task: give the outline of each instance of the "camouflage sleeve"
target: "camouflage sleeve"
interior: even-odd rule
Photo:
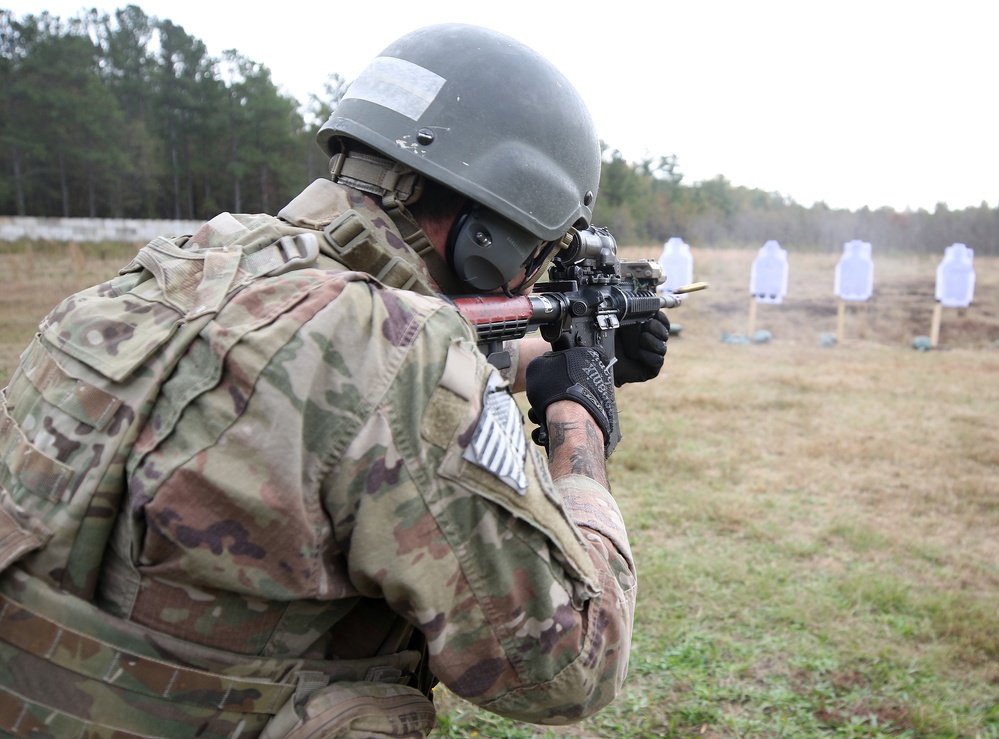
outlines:
[[[613,700],[627,672],[636,587],[633,563],[620,513],[608,491],[585,477],[567,477],[554,484],[540,451],[526,439],[521,414],[504,381],[477,351],[470,327],[449,307],[431,311],[417,330],[407,331],[406,349],[371,414],[331,475],[325,501],[339,549],[347,553],[350,581],[364,596],[382,598],[427,636],[433,672],[455,693],[493,712],[518,720],[554,724],[576,722]]]

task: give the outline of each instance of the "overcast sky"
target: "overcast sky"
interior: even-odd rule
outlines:
[[[933,208],[940,201],[955,209],[999,202],[999,104],[996,100],[999,2],[958,0],[944,2],[857,0],[818,1],[658,0],[506,0],[486,3],[473,0],[333,2],[310,0],[232,4],[203,0],[135,0],[148,15],[171,20],[205,43],[213,56],[230,47],[270,68],[274,81],[303,103],[335,71],[350,80],[393,39],[422,26],[440,22],[473,22],[512,35],[552,60],[581,92],[591,108],[601,139],[630,161],[676,154],[688,184],[723,175],[735,184],[779,193],[807,206],[820,199],[835,208]],[[92,5],[73,0],[0,0],[18,16],[45,11],[67,18]],[[128,3],[101,2],[96,8],[110,12]]]

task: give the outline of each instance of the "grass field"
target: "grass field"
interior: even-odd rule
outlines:
[[[999,737],[999,346],[999,259],[976,258],[976,300],[967,310],[944,309],[938,350],[914,351],[913,337],[930,334],[936,257],[875,256],[875,291],[871,302],[847,307],[842,341],[825,348],[819,338],[837,331],[837,302],[831,291],[837,254],[797,254],[789,247],[790,289],[783,305],[758,305],[754,327],[771,333],[767,343],[724,343],[721,336],[748,331],[748,279],[755,251],[694,250],[695,278],[711,284],[669,315],[683,330],[671,339],[665,372],[653,382],[625,387],[618,393],[625,436],[610,463],[611,484],[627,519],[640,575],[640,595],[630,676],[624,694],[613,705],[578,726],[548,729],[497,719],[438,689],[442,737]],[[0,383],[5,382],[38,320],[65,291],[97,280],[125,260],[72,257],[66,249],[0,254]],[[624,258],[658,257],[659,248],[621,250]]]

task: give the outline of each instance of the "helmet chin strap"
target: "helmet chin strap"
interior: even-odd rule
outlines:
[[[423,259],[431,276],[442,293],[446,295],[460,295],[469,291],[469,287],[460,281],[437,251],[423,230],[412,215],[403,204],[388,194],[382,198],[382,208],[397,227],[405,242]]]
[[[461,279],[450,264],[439,254],[424,231],[406,207],[419,199],[424,189],[424,177],[407,166],[368,150],[361,151],[351,150],[342,141],[339,150],[330,160],[330,175],[334,182],[380,197],[383,209],[399,230],[404,242],[420,256],[441,292],[448,295],[459,295],[470,291],[481,292]],[[515,290],[511,288],[509,279],[500,287],[507,296],[521,294],[538,280],[555,254],[571,241],[571,229],[562,239],[547,243],[537,257],[532,256],[524,262],[525,276]]]
[[[351,151],[341,142],[341,150],[330,159],[330,172],[332,181],[380,197],[383,209],[399,230],[404,242],[423,259],[431,276],[442,293],[453,295],[468,292],[468,287],[458,279],[437,252],[429,238],[406,207],[418,200],[423,191],[424,177],[403,164],[368,151]]]
[[[331,158],[329,166],[332,181],[384,198],[390,194],[402,204],[412,204],[418,200],[423,190],[424,178],[406,165],[371,152],[351,150],[341,143],[341,150]]]

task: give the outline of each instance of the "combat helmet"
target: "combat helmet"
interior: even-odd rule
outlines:
[[[318,133],[317,142],[330,157],[336,156],[343,138],[357,140],[394,161],[467,197],[471,202],[448,241],[448,262],[461,279],[479,290],[489,290],[506,284],[525,265],[538,272],[554,249],[541,244],[558,244],[570,229],[590,226],[600,174],[600,144],[589,112],[579,93],[549,61],[519,42],[495,31],[464,24],[440,24],[417,30],[391,44],[361,72]]]

